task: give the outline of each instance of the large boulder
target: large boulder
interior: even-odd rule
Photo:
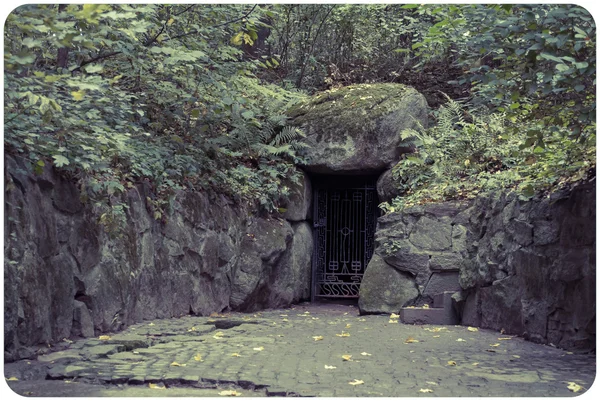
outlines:
[[[402,272],[387,264],[379,255],[375,254],[369,263],[365,272],[360,288],[358,306],[361,314],[378,313],[398,313],[403,306],[416,298],[419,294],[415,280],[409,273]]]
[[[239,261],[232,275],[232,284],[230,300],[230,304],[233,309],[243,311],[252,311],[260,309],[268,298],[268,287],[271,280],[271,276],[277,268],[293,238],[293,230],[290,224],[284,220],[269,218],[250,218],[245,237],[241,242]]]
[[[413,88],[399,84],[361,84],[331,90],[318,94],[308,101],[292,108],[288,113],[292,119],[292,124],[304,128],[311,146],[306,151],[305,155],[308,160],[303,167],[308,172],[327,174],[343,173],[348,174],[353,173],[370,174],[377,173],[390,168],[398,161],[401,154],[408,152],[412,149],[402,143],[400,132],[407,128],[415,128],[420,124],[427,126],[427,104],[425,98]]]
[[[288,307],[291,303],[296,303],[302,300],[310,299],[311,267],[313,247],[313,239],[312,230],[310,224],[306,222],[301,222],[293,225],[294,235],[291,243],[286,254],[281,262],[273,272],[269,288],[269,298],[265,307],[272,308]]]

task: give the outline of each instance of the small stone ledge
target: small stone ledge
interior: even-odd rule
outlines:
[[[408,307],[400,309],[400,318],[403,323],[408,324],[417,324],[421,325],[425,324],[442,325],[455,325],[460,323],[459,319],[454,310],[452,296],[454,292],[448,291],[434,295],[434,307]]]

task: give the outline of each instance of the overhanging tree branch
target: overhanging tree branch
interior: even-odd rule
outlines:
[[[89,60],[84,61],[77,67],[70,71],[73,72],[80,71],[83,66],[108,58],[118,55],[122,53],[121,51],[114,52],[103,54]],[[220,27],[242,20],[250,15],[256,8],[259,4],[255,4],[247,13],[242,16],[232,20],[227,21],[223,23],[211,26],[207,29],[210,29]],[[198,29],[189,32],[179,35],[173,37],[167,38],[162,42],[164,42],[199,33]],[[154,43],[158,37],[164,29],[165,25],[163,27],[159,33],[150,41],[149,41],[143,45],[147,47]],[[176,15],[178,15],[190,9],[191,9],[192,5],[185,10]]]
[[[241,20],[248,17],[256,8],[259,5],[257,4],[253,6],[251,10],[244,15],[235,19],[228,21],[225,22],[220,24],[214,25],[208,28],[209,29],[221,27]],[[192,30],[192,31],[182,34],[170,38],[166,38],[163,42],[164,42],[195,34],[196,34],[200,31],[197,30]]]

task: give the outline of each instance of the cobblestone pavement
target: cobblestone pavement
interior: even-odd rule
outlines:
[[[12,390],[22,396],[217,396],[228,394],[247,396],[386,396],[390,397],[443,396],[571,396],[583,393],[591,386],[595,377],[595,355],[573,353],[484,329],[475,330],[462,326],[412,326],[390,321],[390,316],[376,315],[359,316],[355,306],[302,304],[290,309],[271,310],[252,314],[231,313],[209,317],[188,316],[177,319],[156,320],[135,325],[122,332],[97,338],[62,343],[37,359],[5,364],[5,375]],[[582,386],[576,394],[568,388]]]

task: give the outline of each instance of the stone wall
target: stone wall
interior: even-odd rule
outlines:
[[[81,202],[77,186],[47,167],[39,177],[27,172],[23,165],[6,157],[5,172],[4,269],[5,291],[4,336],[6,361],[31,355],[36,345],[52,343],[74,335],[87,337],[121,329],[125,326],[147,319],[175,317],[190,314],[206,315],[231,309],[247,311],[270,307],[280,307],[309,298],[312,245],[312,231],[306,220],[310,208],[311,190],[305,175],[303,184],[294,187],[284,218],[261,217],[218,196],[210,197],[202,193],[182,192],[175,197],[172,209],[164,224],[152,219],[146,200],[149,195],[144,186],[130,189],[123,198],[128,207],[126,228],[113,237],[104,232],[90,206]]]
[[[460,270],[460,284],[465,290],[462,323],[500,330],[513,334],[519,334],[532,341],[551,344],[568,349],[595,349],[596,269],[595,249],[596,219],[595,184],[580,185],[571,192],[560,193],[530,202],[520,202],[515,194],[496,193],[486,197],[481,197],[465,212],[469,214],[471,231],[467,239],[472,245],[469,259]]]
[[[595,184],[586,184],[567,192],[557,193],[550,197],[526,201],[519,200],[517,195],[499,192],[480,196],[472,203],[449,202],[436,205],[415,207],[379,218],[376,235],[377,248],[365,274],[361,288],[359,304],[362,313],[397,313],[400,307],[428,303],[435,294],[445,291],[456,291],[454,298],[463,324],[488,328],[519,335],[536,342],[549,343],[568,349],[587,349],[595,347]]]

